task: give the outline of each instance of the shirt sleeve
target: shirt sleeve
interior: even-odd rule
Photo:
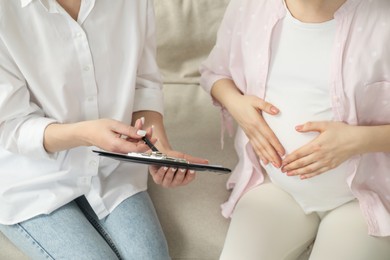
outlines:
[[[232,79],[231,64],[232,66],[231,54],[233,48],[239,51],[239,48],[234,48],[232,41],[235,33],[240,33],[235,28],[239,24],[237,16],[242,8],[240,5],[242,1],[232,0],[229,4],[225,12],[224,17],[218,30],[216,43],[208,57],[200,66],[200,71],[201,75],[200,84],[209,94],[215,82],[221,79]],[[218,104],[214,99],[214,104],[218,105]]]
[[[241,65],[235,61],[241,57],[238,52],[242,51],[239,43],[233,43],[233,37],[241,33],[239,28],[241,23],[240,14],[243,8],[244,1],[236,0],[231,0],[228,5],[218,31],[216,43],[208,57],[200,66],[200,71],[201,75],[200,84],[205,91],[210,94],[213,86],[218,80],[225,79],[234,79],[234,74],[241,71]],[[212,98],[213,104],[221,108],[221,146],[224,147],[224,134],[227,129],[229,136],[232,136],[234,131],[234,121],[229,113],[216,99]]]
[[[0,146],[11,152],[27,156],[33,158],[52,158],[56,154],[48,154],[44,148],[43,141],[45,128],[56,120],[45,118],[43,112],[38,105],[32,102],[30,93],[28,89],[28,84],[9,53],[2,39],[0,37]]]
[[[156,59],[156,49],[155,26],[155,15],[152,1],[148,0],[147,5],[147,15],[145,27],[144,44],[142,54],[138,68],[135,95],[134,112],[138,111],[147,110],[156,111],[163,114],[163,102],[162,81],[161,76]]]

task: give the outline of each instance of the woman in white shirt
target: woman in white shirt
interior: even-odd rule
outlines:
[[[154,17],[152,1],[38,0],[1,1],[0,6],[0,223],[0,230],[32,259],[70,259],[169,259],[166,242],[147,191],[147,166],[120,162],[105,158],[99,158],[92,150],[97,148],[114,152],[147,151],[148,147],[140,139],[147,134],[162,152],[200,162],[204,161],[172,150],[165,134],[162,119],[163,106],[160,74],[155,60]],[[194,177],[194,173],[165,167],[149,167],[154,181],[166,187],[171,187],[188,184]]]
[[[386,0],[231,0],[219,31],[217,42],[209,57],[201,67],[203,87],[212,95],[216,104],[221,106],[225,122],[229,124],[230,116],[238,122],[235,146],[240,159],[226,186],[232,190],[229,200],[221,206],[223,215],[232,219],[222,254],[221,259],[271,260],[296,259],[313,246],[310,255],[310,260],[363,260],[367,259],[388,260],[390,253],[390,73],[389,22],[390,2]]]

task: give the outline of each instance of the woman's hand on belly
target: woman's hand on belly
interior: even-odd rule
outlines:
[[[299,175],[301,179],[307,179],[335,168],[357,153],[356,141],[359,136],[356,131],[357,127],[355,126],[351,126],[341,122],[335,122],[325,121],[323,122],[309,122],[303,125],[297,126],[296,130],[301,133],[314,132],[319,132],[318,136],[310,142],[286,156],[283,162],[282,171],[286,173],[290,176],[295,176]]]
[[[231,114],[246,134],[254,150],[258,156],[263,162],[265,164],[272,163],[275,167],[280,168],[282,164],[282,160],[281,157],[285,154],[285,150],[273,131],[266,122],[261,114],[264,112],[273,115],[277,115],[280,111],[271,104],[255,96],[240,95],[235,102],[231,102],[228,109]]]
[[[282,162],[281,157],[285,154],[285,150],[276,136],[264,119],[262,115],[262,111],[273,116],[279,114],[279,109],[262,99],[255,96],[245,95],[241,92],[232,80],[228,79],[222,79],[215,82],[211,90],[211,95],[225,107],[243,130],[247,136],[255,152],[264,164],[273,163],[275,167],[281,167]]]

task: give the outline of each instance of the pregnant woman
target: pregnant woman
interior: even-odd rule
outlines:
[[[390,23],[386,15],[390,12],[390,2],[386,0],[365,1],[361,0],[288,0],[284,1],[250,0],[245,1],[231,0],[219,31],[216,45],[208,58],[201,66],[202,85],[211,95],[215,104],[222,108],[224,128],[231,130],[232,117],[238,124],[235,146],[240,160],[226,186],[232,190],[230,198],[222,207],[223,215],[232,219],[222,254],[220,259],[262,259],[269,260],[296,259],[305,251],[310,252],[310,260],[330,259],[337,260],[389,259],[390,251],[390,50],[387,43],[390,39]]]

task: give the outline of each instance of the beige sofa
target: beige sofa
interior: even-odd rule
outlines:
[[[220,123],[218,110],[211,105],[210,99],[198,85],[199,78],[198,69],[200,62],[204,60],[214,43],[217,29],[227,4],[229,0],[155,0],[157,20],[158,60],[164,77],[165,107],[165,123],[172,145],[177,149],[191,154],[209,159],[211,163],[220,164],[231,168],[235,165],[236,157],[233,149],[232,140],[227,138],[224,151],[220,150]],[[174,189],[164,189],[150,182],[150,192],[168,240],[171,255],[173,259],[218,259],[226,233],[229,221],[220,215],[220,205],[229,195],[225,188],[225,183],[229,175],[220,175],[213,173],[199,172],[195,181],[185,187]],[[4,236],[0,233],[0,260],[16,260],[28,259],[9,242]]]
[[[216,33],[229,0],[155,0],[157,23],[158,61],[164,77],[165,111],[165,123],[171,143],[176,149],[193,155],[209,159],[211,163],[233,168],[237,161],[232,138],[225,137],[225,148],[221,151],[220,138],[220,118],[218,109],[212,106],[210,98],[199,86],[199,76],[198,69],[200,62],[206,58],[215,42]],[[164,189],[150,181],[150,186],[149,190],[167,238],[172,259],[177,260],[218,260],[230,221],[222,217],[219,206],[228,198],[229,193],[224,186],[229,175],[221,175],[213,173],[199,172],[195,181],[184,187],[173,189]],[[22,260],[29,259],[18,250],[0,233],[0,260]],[[307,259],[308,254],[304,253],[299,260]],[[269,260],[282,260],[280,259],[265,259]]]

